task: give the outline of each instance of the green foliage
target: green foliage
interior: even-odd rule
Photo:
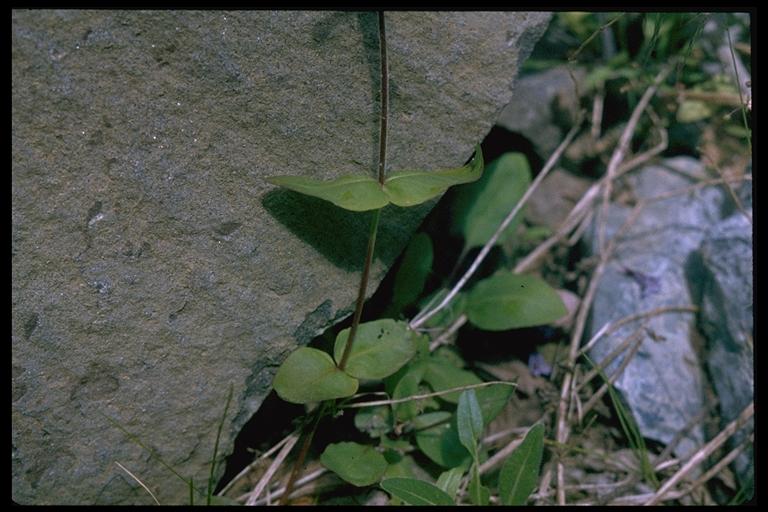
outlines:
[[[303,347],[291,353],[278,370],[273,382],[273,386],[278,395],[285,401],[301,404],[351,396],[357,391],[358,381],[337,368],[330,356],[324,352],[313,348]]]
[[[454,204],[454,229],[463,235],[465,242],[465,250],[483,245],[487,242],[504,219],[522,197],[531,183],[531,171],[526,157],[520,153],[506,153],[488,165],[482,177],[477,181],[458,190]],[[496,242],[500,244],[514,232],[523,214],[522,210],[515,217]]]
[[[460,442],[469,452],[474,462],[470,470],[471,478],[469,488],[470,499],[474,505],[487,505],[489,501],[490,491],[481,484],[479,469],[480,462],[479,458],[478,445],[484,426],[481,410],[474,390],[470,389],[462,392],[459,399],[456,416]]]
[[[491,277],[478,283],[469,294],[467,306],[467,315],[470,322],[482,329],[494,331],[534,326],[550,323],[566,315],[568,311],[556,291],[540,278],[529,275],[519,275],[506,271],[499,271]]]
[[[415,436],[418,448],[435,463],[445,468],[450,468],[460,466],[470,461],[470,455],[461,443],[458,434],[455,415],[444,411],[440,411],[421,415],[418,422],[414,421],[415,425],[420,423],[434,425],[428,428],[418,429]]]
[[[361,379],[382,379],[393,374],[412,358],[417,350],[416,339],[419,335],[408,329],[406,322],[384,319],[360,324],[355,343],[352,348],[344,371],[351,376]],[[334,348],[334,357],[339,363],[346,346],[350,329],[345,329],[338,334]]]
[[[329,201],[342,208],[353,211],[363,211],[379,209],[391,203],[397,206],[406,207],[418,205],[445,192],[449,187],[477,180],[483,173],[483,158],[479,145],[475,155],[470,163],[462,167],[435,171],[400,171],[393,173],[381,184],[373,177],[365,175],[349,175],[326,181],[300,176],[278,176],[267,178],[267,182],[307,195]]]
[[[390,478],[382,481],[380,485],[386,491],[409,505],[422,506],[428,506],[453,505],[454,503],[450,496],[441,489],[428,482],[411,478]]]
[[[347,482],[359,487],[371,485],[379,481],[387,469],[388,465],[383,455],[370,446],[351,442],[329,444],[321,456],[321,463]]]
[[[508,457],[503,466],[499,478],[499,492],[502,505],[525,505],[528,497],[537,485],[539,472],[543,451],[544,426],[540,424],[536,424],[529,430],[520,446]]]
[[[465,469],[461,467],[455,467],[441,473],[436,483],[436,485],[453,499],[455,500],[462,479],[465,473]]]
[[[405,251],[401,264],[395,277],[392,302],[390,309],[395,315],[405,307],[417,300],[423,290],[432,267],[433,259],[433,247],[430,237],[424,233],[418,233],[411,241]]]

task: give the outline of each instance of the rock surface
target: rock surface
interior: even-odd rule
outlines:
[[[699,282],[701,275],[691,275],[690,255],[698,249],[708,230],[719,221],[724,197],[722,188],[708,187],[697,191],[648,204],[631,227],[621,238],[601,280],[594,300],[591,325],[593,333],[606,324],[630,315],[668,306],[683,306],[695,304],[696,292],[690,289],[690,283]],[[695,313],[667,313],[627,324],[611,335],[603,337],[589,353],[597,363],[636,331],[642,340],[638,350],[616,383],[630,407],[643,435],[666,444],[672,441],[687,424],[701,412],[704,404],[703,360],[698,346]],[[678,157],[637,171],[628,176],[629,187],[637,199],[649,198],[689,187],[704,176],[702,164],[690,158]],[[611,203],[607,217],[605,238],[610,239],[626,221],[633,208]],[[699,422],[679,443],[675,453],[682,458],[703,443],[704,435]],[[611,376],[621,362],[623,356],[608,367],[607,374]],[[597,251],[597,237],[592,235],[592,250]]]
[[[47,11],[12,12],[12,393],[12,499],[23,504],[149,504],[152,498],[114,464],[119,462],[147,483],[163,504],[185,503],[188,488],[102,416],[112,417],[185,475],[203,487],[228,386],[234,386],[233,406],[224,424],[221,453],[228,454],[237,431],[257,409],[268,392],[274,371],[289,352],[350,312],[363,255],[368,218],[270,187],[262,178],[282,173],[327,177],[374,170],[378,139],[378,44],[376,16],[372,13],[303,12]],[[545,13],[408,13],[387,13],[391,84],[389,168],[441,168],[462,165],[512,95],[512,79],[551,17]],[[372,291],[431,205],[409,210],[390,207],[384,213]]]
[[[707,362],[709,373],[718,396],[723,426],[736,418],[754,398],[753,301],[753,280],[752,225],[742,213],[738,212],[717,224],[708,232],[699,251],[702,267],[701,309],[699,323],[708,341],[708,353]],[[735,469],[743,484],[748,484],[754,477],[753,451],[749,448],[735,460]],[[751,420],[731,441],[732,448],[741,443],[754,427]]]

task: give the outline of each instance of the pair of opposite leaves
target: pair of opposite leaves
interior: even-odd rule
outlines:
[[[475,181],[482,175],[484,166],[482,153],[479,144],[475,149],[475,155],[469,164],[462,167],[428,172],[404,170],[392,173],[381,183],[371,176],[363,175],[346,175],[332,180],[324,181],[302,176],[278,176],[267,178],[267,182],[307,195],[329,201],[342,208],[353,211],[364,211],[378,209],[391,203],[397,206],[406,207],[417,205],[442,194],[451,186]]]

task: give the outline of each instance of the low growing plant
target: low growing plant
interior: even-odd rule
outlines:
[[[304,346],[292,352],[277,371],[272,385],[281,399],[298,404],[320,402],[314,421],[307,421],[304,441],[281,501],[286,504],[319,422],[341,408],[356,407],[355,426],[379,441],[379,447],[346,441],[327,446],[321,456],[322,464],[355,487],[379,484],[398,502],[413,504],[452,504],[458,501],[460,485],[468,472],[468,497],[473,504],[489,504],[490,491],[481,480],[480,465],[486,456],[479,441],[483,430],[503,408],[515,390],[512,382],[485,383],[446,350],[430,350],[430,339],[419,326],[445,325],[462,315],[481,330],[502,330],[550,323],[567,313],[557,293],[538,277],[503,270],[475,284],[469,292],[443,289],[428,299],[423,313],[410,322],[395,317],[360,323],[381,211],[385,206],[412,207],[438,196],[452,186],[472,183],[456,203],[455,230],[463,234],[465,242],[464,256],[470,249],[485,244],[530,184],[530,170],[524,156],[510,152],[491,164],[485,175],[482,151],[477,145],[473,159],[462,167],[433,171],[405,170],[386,174],[388,82],[384,14],[379,12],[381,64],[381,114],[378,176],[346,175],[326,182],[302,176],[275,176],[268,182],[330,202],[353,212],[372,212],[367,249],[351,326],[337,334],[332,354]],[[543,426],[534,426],[519,450],[506,462],[499,485],[503,504],[523,503],[535,486],[542,452]],[[417,236],[407,250],[395,284],[395,295],[390,312],[394,317],[420,296],[432,263],[431,240],[424,234]],[[411,455],[414,446],[444,470],[435,485],[414,474]],[[363,381],[381,381],[390,400],[364,404],[349,402]],[[515,226],[511,221],[502,236],[510,236]],[[446,297],[454,298],[449,310]]]

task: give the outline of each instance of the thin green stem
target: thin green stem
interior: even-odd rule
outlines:
[[[378,14],[379,26],[380,53],[381,108],[380,121],[380,135],[378,173],[378,180],[383,185],[385,180],[387,140],[388,108],[388,70],[387,55],[384,12],[380,10]]]
[[[369,238],[364,265],[359,287],[355,310],[347,342],[341,360],[338,365],[339,369],[344,370],[350,354],[353,345],[360,321],[365,300],[367,287],[374,251],[377,232],[381,209],[375,210],[371,224]]]
[[[388,98],[388,71],[386,45],[385,22],[384,11],[378,11],[380,47],[380,96],[381,102],[379,147],[378,180],[383,186],[385,179],[387,142]],[[359,287],[355,310],[346,346],[338,366],[341,371],[345,368],[356,336],[362,313],[373,256],[380,214],[380,208],[374,213],[369,234],[369,238],[363,270]]]

